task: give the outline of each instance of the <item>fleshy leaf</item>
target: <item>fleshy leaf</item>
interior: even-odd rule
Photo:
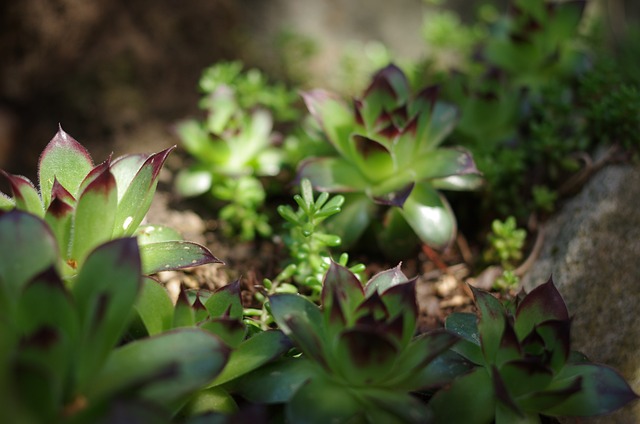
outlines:
[[[44,214],[43,204],[37,190],[31,181],[24,176],[14,175],[8,173],[0,169],[0,173],[6,177],[11,186],[16,207],[27,212],[29,212],[41,218],[42,218]]]
[[[55,178],[77,199],[79,185],[94,166],[89,153],[84,147],[68,134],[60,128],[56,134],[44,149],[40,157],[38,168],[39,180],[39,184],[45,207],[48,207],[51,199],[51,192]]]
[[[113,352],[102,369],[94,378],[94,383],[88,392],[89,399],[96,399],[128,389],[135,389],[139,396],[160,405],[175,402],[203,387],[220,373],[227,361],[230,351],[214,336],[204,331],[193,328],[186,328],[165,333],[129,343]]]
[[[556,381],[569,381],[578,377],[582,379],[582,389],[577,393],[569,397],[566,401],[544,411],[545,414],[555,416],[590,416],[606,414],[615,410],[638,398],[625,380],[613,369],[603,365],[595,364],[566,365],[556,377]]]
[[[140,254],[142,258],[143,270],[143,274],[152,274],[160,271],[173,270],[192,267],[212,263],[222,263],[205,247],[196,243],[184,241],[166,241],[162,242],[152,243],[140,246]]]
[[[372,277],[365,285],[365,294],[367,297],[377,291],[380,295],[389,288],[399,284],[405,283],[409,280],[401,270],[401,264],[398,264],[396,267],[380,272]]]
[[[430,151],[416,158],[411,161],[411,167],[415,173],[415,179],[418,181],[424,180],[439,179],[454,176],[468,175],[466,174],[476,175],[480,174],[471,155],[471,153],[465,149],[459,148],[442,148],[436,150]]]
[[[299,179],[307,178],[311,181],[315,189],[320,191],[335,192],[344,192],[361,191],[369,184],[366,179],[353,164],[342,158],[327,157],[323,158],[316,158],[307,160],[302,163],[297,174]]]
[[[0,214],[0,265],[0,307],[4,310],[13,310],[10,305],[14,305],[19,296],[21,288],[36,275],[56,264],[58,260],[58,247],[54,236],[44,221],[28,213],[15,210]]]
[[[469,313],[452,313],[445,319],[445,328],[463,338],[451,349],[461,355],[470,361],[478,365],[483,365],[485,362],[480,345],[480,338],[477,323],[477,318],[475,314]]]
[[[351,195],[347,194],[345,197],[346,201],[340,213],[330,218],[326,223],[327,231],[331,233],[336,234],[341,238],[342,242],[341,246],[344,248],[351,246],[359,239],[369,226],[378,208],[368,197],[362,194],[357,194]]]
[[[85,189],[79,196],[73,221],[73,226],[71,248],[71,258],[81,265],[89,251],[102,243],[111,239],[115,212],[117,207],[117,190],[113,176],[106,167]]]
[[[358,422],[362,421],[363,408],[356,397],[346,390],[327,379],[316,378],[309,381],[300,388],[286,406],[286,416],[288,422],[296,423],[323,424],[333,422]],[[322,402],[317,401],[322,398]]]
[[[517,334],[520,339],[524,338],[536,325],[548,320],[569,320],[569,314],[565,303],[553,282],[550,278],[547,283],[541,285],[531,291],[519,304],[516,311],[515,328]]]
[[[123,190],[125,191],[119,199],[117,212],[114,224],[113,237],[128,235],[132,235],[138,227],[148,210],[156,190],[157,180],[161,169],[169,154],[177,146],[174,146],[157,153],[150,155],[142,165],[136,174],[127,186],[122,187],[118,185],[118,190]],[[122,178],[121,182],[125,183],[125,178]]]
[[[232,351],[227,364],[224,369],[211,385],[216,386],[226,383],[259,368],[265,364],[275,359],[286,352],[291,348],[291,344],[288,338],[281,331],[264,331],[253,336],[242,343],[238,347]]]
[[[0,191],[0,211],[2,210],[6,210],[13,209],[15,206],[15,201],[4,193]]]
[[[490,364],[494,363],[502,340],[506,322],[506,313],[502,304],[492,295],[485,291],[469,285],[474,295],[476,305],[480,311],[480,317],[478,325],[478,329],[480,333],[481,345],[485,359]]]
[[[427,405],[433,413],[435,418],[434,422],[443,423],[487,423],[493,420],[495,412],[495,399],[489,374],[482,368],[478,368],[473,371],[453,381],[450,386],[437,392]],[[461,403],[461,399],[466,400]]]
[[[180,170],[176,176],[175,185],[177,191],[181,196],[192,197],[200,195],[205,193],[211,189],[213,181],[213,177],[211,171],[202,166],[192,166],[188,168]]]
[[[323,281],[322,297],[322,301],[325,324],[328,325],[332,320],[332,314],[339,313],[345,318],[347,324],[352,324],[354,319],[356,309],[364,299],[364,291],[362,285],[355,275],[348,269],[332,261]]]
[[[386,380],[400,350],[388,334],[373,328],[360,328],[356,327],[345,331],[339,336],[335,349],[334,367],[349,384],[357,386],[368,385],[374,385]]]
[[[428,245],[438,248],[443,248],[450,244],[455,236],[457,229],[455,217],[449,205],[446,201],[443,196],[427,184],[419,183],[415,185],[411,194],[405,202],[401,211],[403,216],[421,240]]]
[[[195,324],[195,312],[190,303],[184,290],[185,289],[181,289],[176,302],[171,328],[189,327],[193,327]]]
[[[173,319],[174,307],[165,288],[156,281],[148,277],[144,277],[142,292],[136,301],[135,308],[149,335],[154,335],[170,329]]]
[[[139,246],[141,246],[157,242],[174,241],[182,240],[182,236],[175,230],[167,226],[154,224],[145,225],[139,226],[135,233]]]
[[[73,290],[77,305],[81,326],[81,339],[78,349],[81,354],[76,365],[79,392],[94,382],[95,373],[106,359],[109,353],[120,339],[130,320],[133,306],[141,286],[141,269],[137,243],[133,238],[114,240],[102,245],[91,253],[77,275]]]
[[[539,392],[545,390],[552,380],[553,376],[552,370],[544,364],[537,360],[523,359],[518,359],[505,364],[500,368],[499,373],[502,377],[510,395],[515,398],[518,398],[529,393]]]
[[[211,317],[229,316],[229,317],[237,319],[242,319],[243,314],[243,310],[241,298],[241,290],[240,281],[237,280],[216,290],[205,302],[205,306]]]
[[[350,136],[355,123],[350,109],[340,100],[334,95],[324,90],[314,90],[302,93],[303,99],[310,113],[314,118],[322,127],[326,133],[329,140],[343,157],[349,158],[352,154],[350,143]]]

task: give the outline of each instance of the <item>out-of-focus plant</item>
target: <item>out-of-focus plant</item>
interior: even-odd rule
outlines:
[[[225,62],[213,66],[205,70],[200,81],[200,88],[204,95],[199,106],[207,112],[205,120],[190,120],[180,123],[177,127],[178,134],[186,151],[196,159],[196,163],[180,171],[176,179],[176,190],[183,196],[195,196],[208,192],[226,205],[219,210],[219,216],[226,225],[227,234],[239,234],[242,239],[253,240],[257,234],[267,236],[272,232],[266,215],[260,211],[267,195],[259,177],[274,176],[279,172],[283,161],[282,151],[274,146],[274,140],[279,137],[273,130],[274,121],[288,121],[298,117],[298,111],[292,106],[297,99],[296,94],[281,85],[271,85],[260,71],[252,69],[242,73],[242,64],[238,62]]]
[[[478,320],[474,314],[454,313],[448,317],[445,324],[447,329],[459,335],[463,340],[451,348],[475,364],[472,371],[458,378],[448,387],[436,393],[428,405],[437,422],[511,423],[516,422],[540,423],[540,415],[584,417],[609,413],[638,398],[621,376],[611,368],[589,362],[584,355],[570,350],[570,317],[562,298],[551,280],[518,299],[514,305],[507,307],[487,292],[472,288],[480,315]]]
[[[24,210],[44,219],[54,232],[63,261],[58,268],[65,275],[73,275],[82,265],[89,252],[102,243],[119,237],[138,236],[143,272],[149,274],[165,270],[184,268],[219,261],[205,247],[195,243],[183,241],[175,231],[159,225],[141,225],[155,193],[161,168],[173,147],[151,155],[143,154],[127,155],[95,165],[86,149],[60,128],[56,134],[43,151],[38,164],[39,189],[25,177],[0,171],[9,180],[13,193],[13,199],[0,192],[0,207]]]
[[[509,216],[505,221],[493,220],[491,227],[491,232],[487,237],[489,246],[484,255],[484,260],[489,263],[499,264],[503,271],[502,275],[498,278],[494,284],[498,289],[507,289],[515,287],[519,283],[519,278],[514,274],[514,270],[522,259],[523,254],[522,252],[527,233],[524,229],[518,228],[515,217]]]
[[[240,282],[236,281],[213,292],[204,290],[192,291],[181,291],[174,307],[165,288],[150,278],[145,278],[143,289],[134,307],[139,321],[132,331],[135,336],[146,335],[154,336],[174,329],[189,328],[196,328],[204,330],[216,336],[232,349],[222,372],[202,389],[193,395],[181,411],[182,416],[190,416],[208,413],[231,414],[238,411],[238,406],[232,395],[231,388],[234,380],[258,368],[280,356],[291,348],[289,340],[281,331],[273,330],[260,332],[250,335],[243,321],[243,309],[240,294]]]
[[[439,386],[468,368],[464,362],[449,361],[442,354],[457,341],[457,336],[442,330],[415,337],[417,310],[415,295],[415,279],[408,280],[398,267],[376,275],[363,287],[354,274],[340,265],[333,262],[323,282],[322,309],[299,294],[277,294],[270,297],[271,310],[278,326],[291,338],[302,353],[301,357],[286,358],[251,374],[239,386],[239,393],[252,401],[268,403],[286,403],[286,419],[291,422],[325,423],[330,422],[423,422],[429,418],[425,405],[410,393],[419,389]],[[260,390],[264,387],[278,388],[270,391]]]
[[[457,231],[455,217],[446,200],[437,190],[442,189],[469,190],[479,186],[481,179],[470,153],[464,149],[438,147],[455,126],[457,118],[456,109],[452,106],[438,101],[438,87],[428,87],[413,97],[404,73],[397,66],[389,65],[377,73],[362,97],[355,100],[352,107],[334,95],[322,90],[316,90],[303,94],[308,109],[322,127],[328,139],[339,153],[338,157],[313,158],[303,163],[299,170],[300,177],[309,179],[317,190],[347,193],[347,206],[337,218],[331,221],[331,229],[339,235],[347,246],[353,244],[377,217],[378,205],[395,206],[388,210],[378,234],[381,247],[391,247],[390,238],[404,239],[408,224],[422,242],[438,247],[448,246]]]
[[[138,244],[134,238],[118,238],[91,249],[79,266],[76,275],[64,282],[59,272],[59,241],[45,221],[30,213],[15,210],[0,213],[0,345],[0,421],[20,423],[88,423],[117,421],[159,423],[169,421],[193,393],[204,387],[220,374],[229,356],[229,349],[219,339],[200,329],[180,329],[126,343],[124,337],[132,315],[133,306],[142,286],[141,276],[142,268]]]

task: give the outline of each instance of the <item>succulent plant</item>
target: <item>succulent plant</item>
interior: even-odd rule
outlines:
[[[427,416],[426,406],[409,392],[443,384],[456,372],[466,369],[463,363],[448,362],[441,354],[458,341],[452,333],[442,330],[415,337],[417,310],[415,298],[415,279],[409,281],[398,267],[376,275],[363,287],[354,274],[344,267],[333,262],[324,280],[322,296],[322,309],[298,294],[276,294],[269,298],[271,310],[278,326],[291,338],[302,353],[302,357],[288,358],[258,371],[247,377],[240,392],[250,400],[261,402],[286,402],[286,417],[289,422],[323,423],[330,422],[423,422]],[[278,388],[269,393],[260,393],[256,386]]]
[[[447,329],[459,335],[463,340],[451,348],[475,365],[472,371],[458,378],[447,388],[436,393],[428,404],[438,422],[511,423],[516,422],[539,423],[541,414],[547,416],[589,416],[605,414],[614,411],[637,397],[622,377],[611,368],[589,362],[584,355],[570,350],[570,318],[565,303],[550,279],[521,298],[512,307],[506,307],[489,293],[472,287],[480,317],[465,313],[453,313],[447,319],[445,325]]]
[[[389,239],[396,231],[396,227],[408,223],[413,231],[423,242],[436,247],[443,247],[450,243],[456,232],[455,217],[446,200],[436,189],[470,190],[479,186],[481,179],[469,152],[460,148],[438,148],[456,124],[457,113],[453,106],[438,101],[438,88],[434,85],[413,96],[406,76],[397,66],[389,65],[376,73],[371,83],[361,98],[354,100],[353,109],[335,95],[322,90],[314,90],[303,95],[309,111],[321,125],[328,139],[339,153],[338,157],[313,158],[303,163],[299,170],[300,177],[309,179],[317,190],[348,193],[344,211],[332,224],[347,246],[358,239],[375,218],[378,205],[392,206],[384,220],[387,224],[380,234],[380,240]]]
[[[183,196],[195,196],[209,192],[225,204],[218,215],[227,225],[226,229],[229,234],[238,234],[244,239],[251,240],[258,234],[266,236],[272,232],[265,215],[259,211],[267,197],[259,177],[278,175],[283,161],[282,151],[273,146],[275,135],[273,131],[274,119],[289,120],[297,116],[297,112],[292,106],[296,95],[280,85],[269,85],[264,75],[255,68],[242,73],[242,65],[238,62],[223,63],[215,65],[205,70],[200,81],[200,88],[204,94],[200,106],[207,111],[207,118],[201,121],[193,119],[182,122],[177,126],[177,132],[186,151],[196,159],[196,163],[180,171],[176,180],[176,190]]]
[[[212,412],[227,414],[238,411],[238,407],[232,396],[232,385],[234,380],[258,368],[280,356],[291,348],[289,340],[281,331],[271,330],[249,335],[243,319],[243,311],[240,294],[240,282],[236,281],[211,292],[205,290],[191,291],[181,291],[174,307],[165,288],[154,280],[147,277],[144,282],[143,289],[135,305],[136,313],[139,321],[132,334],[155,336],[175,329],[190,328],[198,328],[216,336],[231,348],[227,363],[221,373],[195,394],[180,412],[187,416]]]
[[[220,261],[205,247],[195,243],[183,241],[175,231],[162,226],[140,225],[150,206],[157,186],[159,173],[173,147],[150,155],[142,154],[126,155],[113,160],[109,159],[98,165],[94,165],[89,152],[80,144],[60,128],[41,154],[38,167],[39,189],[25,177],[0,171],[9,180],[13,193],[13,199],[0,192],[0,207],[6,209],[15,208],[29,212],[45,220],[55,235],[62,260],[59,269],[66,275],[72,275],[81,267],[90,251],[102,243],[121,237],[138,236],[142,261],[142,271],[147,274]]]
[[[129,422],[167,422],[194,392],[210,383],[221,371],[228,358],[230,349],[210,333],[196,328],[176,330],[126,343],[125,334],[132,316],[133,306],[142,286],[139,248],[134,238],[119,238],[100,245],[88,252],[76,275],[64,282],[57,268],[59,264],[59,242],[46,222],[34,215],[18,210],[0,212],[0,335],[0,422],[71,423],[112,422],[117,418]]]

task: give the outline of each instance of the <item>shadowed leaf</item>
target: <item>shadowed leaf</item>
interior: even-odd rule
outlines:
[[[241,299],[241,289],[240,280],[235,280],[235,281],[224,286],[216,290],[205,302],[205,306],[211,317],[228,316],[237,319],[242,319],[243,315],[243,311]]]
[[[536,325],[548,320],[569,320],[569,314],[564,301],[553,282],[550,278],[547,283],[541,285],[534,289],[520,302],[516,311],[516,319],[514,327],[519,338],[521,339],[527,335]]]

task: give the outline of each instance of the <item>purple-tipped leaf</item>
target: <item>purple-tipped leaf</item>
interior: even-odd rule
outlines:
[[[515,401],[513,397],[498,370],[495,366],[491,366],[491,373],[494,393],[498,404],[497,407],[500,406],[506,407],[511,413],[521,418],[525,418],[522,411]]]
[[[135,238],[126,238],[111,241],[100,246],[90,253],[76,278],[73,288],[74,297],[77,303],[81,328],[81,341],[78,347],[79,356],[77,360],[77,389],[83,392],[95,382],[95,372],[99,370],[109,354],[121,338],[129,323],[133,306],[141,287],[141,267],[138,247]]]
[[[396,285],[410,281],[401,270],[401,264],[399,264],[395,267],[381,272],[373,276],[365,285],[365,293],[367,297],[371,295],[374,292],[381,294],[388,289]]]
[[[37,190],[31,181],[24,176],[14,175],[8,173],[0,169],[0,173],[5,176],[11,185],[14,201],[17,208],[33,214],[42,218],[44,214],[43,204]]]
[[[236,319],[242,319],[243,310],[241,298],[241,289],[240,280],[235,280],[235,281],[216,290],[205,302],[205,307],[211,317],[227,316]]]
[[[124,190],[124,193],[118,202],[118,208],[115,220],[113,235],[114,237],[133,234],[148,211],[156,189],[157,181],[160,171],[168,156],[175,147],[174,146],[154,154],[148,157],[128,186],[118,187],[118,190]]]
[[[494,363],[502,340],[506,323],[505,317],[506,315],[504,308],[500,301],[486,291],[469,286],[473,293],[476,305],[480,312],[480,316],[478,324],[478,329],[480,333],[481,345],[485,358],[488,363]]]
[[[556,377],[556,381],[564,381],[574,378],[582,378],[582,389],[570,397],[566,401],[544,411],[545,414],[553,416],[596,416],[610,413],[639,398],[633,391],[623,377],[610,367],[597,364],[580,364],[565,366],[560,374]]]
[[[51,199],[51,191],[55,178],[76,198],[80,184],[93,167],[93,162],[88,151],[79,143],[75,139],[65,132],[60,128],[56,134],[45,148],[40,157],[38,168],[39,180],[40,189],[45,206],[48,206]]]
[[[532,358],[522,359],[512,361],[505,364],[500,368],[499,372],[510,395],[514,398],[519,398],[525,395],[535,393],[547,389],[553,378],[553,371],[539,360]]]
[[[523,352],[513,327],[506,316],[504,316],[505,323],[504,330],[498,351],[496,357],[495,362],[500,368],[504,363],[522,358]]]
[[[313,118],[319,123],[325,132],[329,140],[343,157],[350,157],[351,153],[351,147],[349,146],[351,134],[356,123],[354,117],[350,108],[335,95],[324,90],[314,90],[302,93],[303,100]]]
[[[401,342],[402,346],[406,346],[414,335],[418,316],[418,308],[415,289],[417,277],[405,283],[392,286],[381,295],[381,298],[388,310],[392,318],[402,316],[402,333]]]
[[[551,278],[545,283],[532,290],[519,304],[516,312],[515,327],[516,332],[519,338],[525,337],[536,325],[548,320],[569,320],[569,314],[565,303]]]
[[[331,322],[332,308],[339,308],[349,324],[353,322],[354,315],[357,308],[364,299],[364,291],[362,285],[355,275],[348,269],[332,261],[323,281],[322,298],[323,309],[326,323]]]
[[[117,194],[115,180],[107,167],[102,167],[100,173],[92,177],[92,182],[83,190],[78,199],[73,222],[71,249],[71,259],[80,265],[90,250],[112,238],[113,225],[117,206]]]
[[[410,90],[409,82],[401,69],[394,64],[390,64],[376,73],[373,77],[371,83],[364,93],[364,100],[367,102],[375,101],[380,102],[390,110],[395,109],[396,107],[405,103],[409,100]]]
[[[411,167],[416,172],[416,180],[420,181],[422,180],[441,179],[453,176],[464,175],[478,175],[480,174],[471,155],[471,153],[465,149],[459,148],[443,148],[427,152],[418,157],[413,159]]]
[[[162,271],[173,270],[193,267],[211,263],[223,263],[205,247],[196,243],[185,241],[166,241],[140,245],[140,254],[142,258],[142,269],[144,274],[151,274]]]
[[[571,320],[560,321],[556,320],[550,320],[536,326],[535,331],[544,340],[545,348],[550,354],[549,365],[555,372],[559,372],[569,359],[571,338],[570,334]]]

